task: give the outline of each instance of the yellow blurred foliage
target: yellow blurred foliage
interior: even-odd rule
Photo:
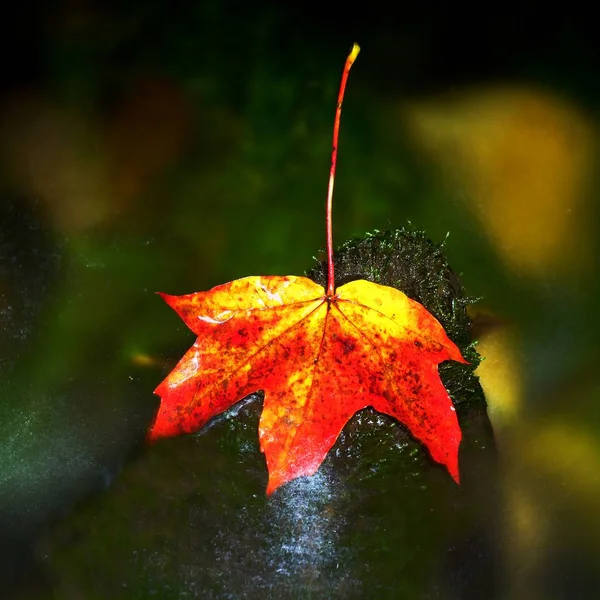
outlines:
[[[90,114],[56,102],[43,93],[29,92],[15,92],[0,108],[0,158],[5,166],[8,178],[14,189],[26,196],[40,199],[57,230],[66,233],[81,231],[117,217],[134,206],[157,179],[181,155],[186,140],[190,114],[182,93],[175,85],[164,79],[147,76],[133,81],[120,97],[113,110],[98,111]]]
[[[522,374],[520,366],[519,341],[515,328],[502,322],[497,322],[493,315],[477,307],[468,311],[475,327],[483,331],[474,333],[478,343],[477,348],[483,359],[476,371],[485,394],[488,405],[488,414],[495,431],[500,434],[507,428],[514,424],[519,417],[523,401],[523,389]],[[478,327],[478,323],[483,322],[482,326]]]
[[[600,536],[600,522],[589,520],[585,516],[596,513],[600,504],[600,451],[596,437],[581,426],[552,420],[535,425],[535,435],[521,435],[517,451],[522,460],[521,471],[526,478],[527,473],[533,471],[542,476],[550,476],[556,482],[553,494],[555,500],[554,505],[558,510],[560,501],[571,500],[571,496],[580,499],[581,516],[589,526],[596,528],[596,533]],[[565,496],[561,498],[560,489]]]
[[[504,493],[506,504],[503,538],[509,574],[507,598],[518,600],[542,600],[547,597],[543,590],[546,577],[545,567],[558,541],[571,545],[575,542],[585,547],[585,552],[593,554],[600,552],[600,523],[597,510],[600,505],[600,452],[595,435],[578,424],[567,424],[558,419],[546,419],[538,422],[523,421],[517,430],[513,431],[503,451]],[[565,540],[565,532],[575,537]],[[566,532],[562,528],[568,522],[569,526]]]
[[[403,112],[410,133],[427,156],[442,167],[462,193],[469,209],[478,220],[506,266],[529,276],[542,276],[551,271],[570,272],[587,270],[591,265],[591,235],[585,209],[590,189],[596,132],[594,123],[580,110],[554,95],[532,88],[506,87],[473,89],[404,106]]]
[[[110,207],[110,186],[103,148],[99,147],[96,128],[82,116],[54,105],[43,97],[30,93],[14,95],[0,110],[0,155],[11,183],[18,192],[41,201],[58,230],[68,232],[95,225],[105,218]]]

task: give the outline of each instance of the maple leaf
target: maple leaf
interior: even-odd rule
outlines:
[[[445,465],[458,482],[458,450],[461,434],[453,405],[439,377],[436,365],[445,360],[466,362],[436,319],[424,307],[396,289],[361,280],[342,285],[331,299],[322,287],[306,277],[245,277],[203,292],[181,296],[161,295],[198,337],[194,345],[155,391],[163,400],[150,437],[155,438],[193,432],[249,394],[263,389],[265,396],[259,427],[261,448],[266,457],[269,474],[268,493],[295,477],[314,474],[347,422],[357,411],[370,406],[403,422],[415,437],[425,443],[433,459]]]
[[[327,239],[328,269],[326,289],[304,276],[251,276],[220,285],[208,291],[179,296],[160,294],[197,336],[196,342],[154,392],[161,397],[160,409],[148,436],[150,440],[193,432],[249,394],[264,390],[264,403],[259,425],[260,446],[266,458],[269,475],[267,495],[295,477],[314,475],[350,418],[358,411],[369,406],[400,421],[426,446],[434,460],[445,465],[458,484],[459,480],[458,456],[461,434],[454,406],[440,379],[437,365],[446,360],[468,363],[437,321],[423,306],[396,289],[363,280],[353,281],[335,289],[331,221],[331,209],[341,103],[348,71],[359,50],[355,44],[344,69],[334,125],[334,139],[327,204]]]

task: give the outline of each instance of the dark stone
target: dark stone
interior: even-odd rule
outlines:
[[[494,442],[482,391],[473,371],[479,360],[470,339],[466,297],[459,280],[448,266],[442,249],[419,232],[400,230],[372,235],[346,244],[336,254],[335,265],[339,283],[358,277],[397,287],[426,306],[440,321],[472,365],[441,365],[442,377],[456,405],[464,437],[460,452],[461,486],[456,485],[444,468],[434,462],[401,424],[368,408],[358,413],[349,422],[317,474],[282,486],[269,499],[265,495],[267,474],[256,436],[263,394],[251,395],[195,435],[166,440],[142,451],[126,466],[111,487],[50,530],[38,546],[38,559],[54,582],[53,597],[68,598],[266,598],[441,598],[445,600],[500,597],[495,536],[496,499]],[[323,285],[325,271],[322,263],[308,274]]]

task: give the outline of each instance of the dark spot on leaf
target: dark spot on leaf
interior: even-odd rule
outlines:
[[[345,339],[341,340],[341,341],[343,348],[344,354],[348,354],[352,352],[355,349],[356,345],[352,340]]]

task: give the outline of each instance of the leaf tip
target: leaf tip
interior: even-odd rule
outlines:
[[[271,472],[269,471],[268,481],[266,491],[266,496],[269,497],[279,488],[286,483],[294,477],[287,476],[283,473]]]
[[[450,348],[449,356],[450,360],[463,364],[469,365],[472,363],[465,359],[460,349],[454,344]]]
[[[456,484],[460,486],[460,477],[458,455],[458,447],[457,449],[456,456],[448,456],[448,459],[445,465],[451,477],[452,477]]]
[[[144,441],[145,444],[150,445],[157,441],[158,437],[155,432],[155,422],[153,422],[146,432],[145,436]]]

